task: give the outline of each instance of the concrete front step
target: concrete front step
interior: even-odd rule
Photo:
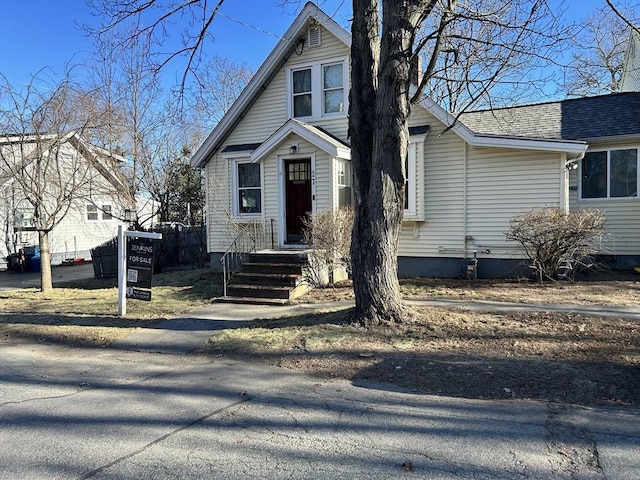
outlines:
[[[253,273],[276,274],[302,275],[303,273],[304,264],[290,263],[268,263],[246,262],[242,264],[240,271],[244,273]]]
[[[279,306],[287,304],[288,299],[272,298],[264,298],[244,297],[229,296],[225,297],[219,297],[213,300],[218,303],[229,303],[242,304],[265,305],[270,305]]]
[[[302,277],[297,274],[260,273],[239,272],[235,274],[228,285],[253,285],[272,286],[295,287],[302,281]]]
[[[308,263],[308,256],[306,252],[253,252],[248,255],[248,262],[251,263],[278,264],[299,264],[304,265]]]
[[[295,287],[285,287],[238,284],[231,284],[227,286],[227,296],[237,297],[258,298],[262,299],[266,298],[290,300],[298,297],[310,290],[307,284],[301,284]]]
[[[239,273],[234,274],[227,286],[227,297],[220,301],[239,303],[281,304],[298,297],[309,291],[308,285],[304,283],[304,270],[308,262],[308,256],[306,252],[300,251],[295,252],[269,251],[249,253],[246,263],[241,264]]]

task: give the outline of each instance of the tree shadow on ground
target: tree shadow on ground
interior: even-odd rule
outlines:
[[[492,316],[470,313],[447,316],[447,312],[435,311],[432,317],[419,322],[366,330],[349,324],[351,309],[333,312],[317,313],[270,320],[266,318],[237,325],[248,330],[211,343],[206,350],[210,354],[266,363],[305,372],[320,378],[345,378],[360,386],[384,390],[475,399],[539,400],[584,405],[640,406],[640,344],[635,323],[631,321],[535,312]],[[528,324],[538,324],[537,328],[530,329]],[[325,342],[318,347],[317,338]],[[434,319],[441,316],[439,325]],[[265,333],[258,329],[275,331]]]

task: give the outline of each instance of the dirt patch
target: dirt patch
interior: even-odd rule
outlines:
[[[367,330],[349,325],[349,310],[271,321],[256,321],[248,328],[229,331],[213,338],[207,351],[212,354],[256,360],[305,372],[323,378],[346,378],[358,384],[419,393],[481,399],[529,399],[587,405],[640,406],[640,325],[635,321],[565,313],[533,312],[501,314],[479,313],[427,307],[414,307],[415,319],[398,325]]]
[[[618,274],[608,276],[606,280],[595,278],[591,280],[575,282],[564,281],[560,282],[539,283],[526,280],[475,280],[471,281],[422,278],[402,279],[400,285],[402,295],[408,299],[437,299],[482,300],[523,303],[588,305],[615,305],[640,306],[640,274]],[[353,299],[353,290],[351,281],[344,281],[334,286],[315,289],[298,300],[299,303],[321,303],[340,300]]]

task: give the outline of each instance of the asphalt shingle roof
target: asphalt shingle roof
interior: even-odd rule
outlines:
[[[640,135],[640,92],[628,92],[601,96],[572,99],[554,102],[464,113],[460,117],[460,121],[477,134],[514,136],[518,137],[575,140],[585,140],[593,138],[629,135]]]

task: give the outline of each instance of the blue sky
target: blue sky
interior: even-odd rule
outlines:
[[[79,29],[78,24],[97,22],[84,0],[0,0],[0,73],[4,74],[12,84],[27,83],[34,74],[44,67],[49,67],[57,74],[63,73],[65,64],[71,65],[81,63],[91,57],[92,41]],[[226,57],[237,63],[247,63],[253,70],[257,69],[289,26],[305,2],[296,0],[285,8],[275,7],[276,0],[225,0],[220,11],[221,15],[216,18],[213,24],[214,41],[207,45],[207,53]],[[328,13],[337,12],[335,19],[345,27],[349,18],[350,0],[325,0],[320,7]]]
[[[55,76],[64,72],[64,66],[82,63],[91,56],[92,40],[85,37],[78,24],[96,22],[84,0],[0,0],[0,71],[15,87],[26,84],[41,68],[49,67]],[[207,46],[207,53],[226,57],[237,63],[245,63],[256,70],[278,41],[277,35],[282,35],[306,1],[294,1],[284,9],[275,6],[276,0],[225,0],[220,11],[223,15],[217,17],[213,25],[214,42]],[[336,19],[339,24],[347,26],[350,15],[350,0],[319,0],[321,8]],[[601,0],[556,0],[577,20],[605,2]]]

